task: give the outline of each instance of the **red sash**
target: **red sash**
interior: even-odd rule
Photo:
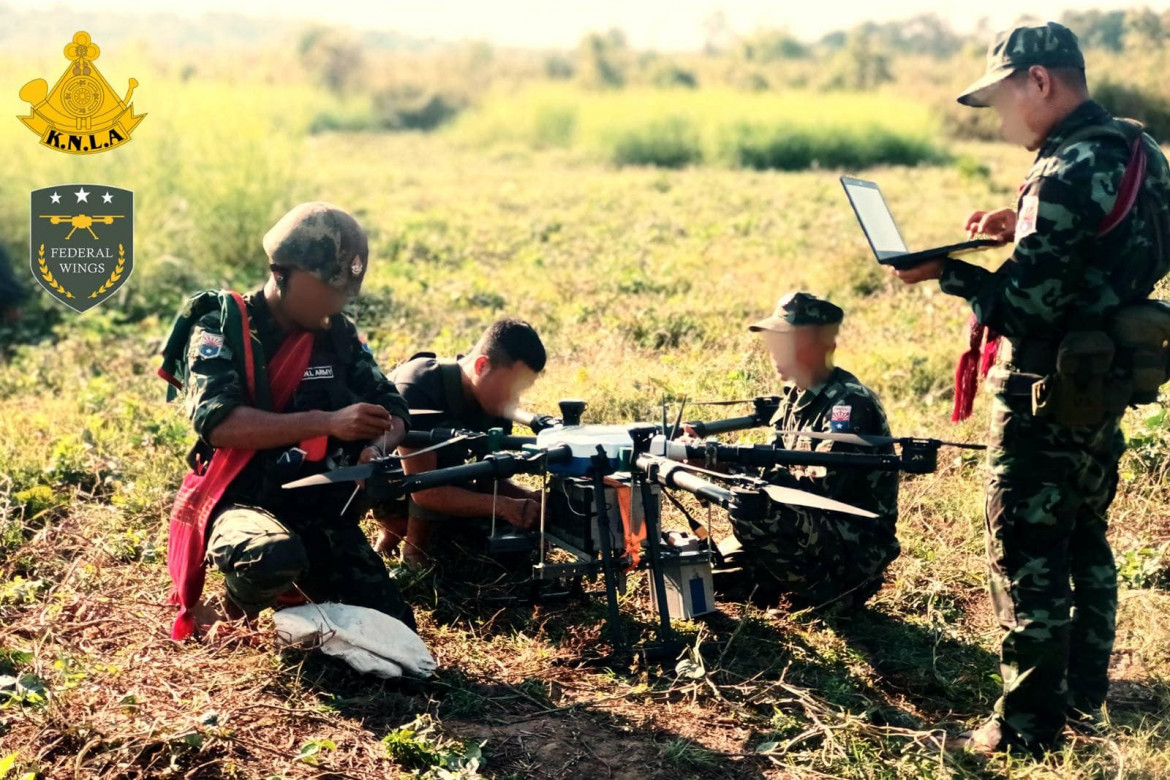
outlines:
[[[193,633],[195,626],[192,610],[199,604],[205,580],[206,526],[212,512],[228,487],[257,452],[249,449],[217,449],[202,473],[188,472],[176,497],[170,522],[167,561],[173,587],[168,601],[180,608],[172,628],[171,639],[184,640]],[[287,338],[268,365],[273,411],[280,412],[287,406],[309,363],[313,339],[313,333],[303,332]],[[255,377],[249,320],[243,300],[238,294],[232,294],[242,314],[244,338],[244,355],[249,400],[255,397]]]

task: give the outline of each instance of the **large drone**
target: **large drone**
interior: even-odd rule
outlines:
[[[876,518],[874,513],[807,491],[770,484],[752,472],[776,466],[824,466],[927,473],[936,469],[938,448],[952,443],[930,439],[878,437],[828,433],[794,432],[801,436],[887,450],[870,453],[844,453],[792,450],[777,446],[678,441],[681,426],[664,424],[582,425],[583,401],[561,401],[559,418],[518,411],[513,418],[536,432],[537,436],[507,436],[499,429],[483,432],[439,428],[407,433],[404,445],[419,449],[287,483],[287,490],[363,479],[369,500],[381,501],[432,488],[529,474],[543,477],[540,527],[534,534],[493,522],[488,552],[538,551],[532,575],[538,582],[603,575],[608,606],[608,624],[615,647],[626,647],[619,617],[618,594],[625,586],[626,573],[647,568],[659,619],[659,640],[663,649],[675,646],[669,620],[714,611],[710,574],[713,552],[709,535],[670,493],[680,489],[721,508],[766,512],[770,502]],[[710,422],[688,422],[685,426],[701,436],[769,425],[780,401],[775,396],[749,400],[755,408],[751,415]],[[445,447],[462,447],[473,463],[408,475],[401,466],[404,460]],[[669,540],[661,529],[661,499],[664,495],[683,511],[697,536],[672,534]],[[982,446],[953,442],[953,446],[978,448]],[[553,560],[552,550],[564,552]]]

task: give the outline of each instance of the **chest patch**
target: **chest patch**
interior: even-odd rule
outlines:
[[[324,365],[322,366],[311,366],[307,368],[303,376],[303,380],[315,380],[332,379],[334,376],[333,365]]]
[[[221,353],[224,342],[224,338],[221,334],[217,334],[208,332],[203,332],[200,337],[198,344],[198,353],[199,357],[208,359],[218,357]]]
[[[830,430],[835,433],[846,432],[852,432],[852,427],[851,416],[852,410],[850,405],[838,405],[832,407],[830,418]]]
[[[1036,232],[1039,206],[1039,198],[1035,195],[1025,195],[1021,201],[1018,213],[1015,234],[1015,241],[1018,242]]]

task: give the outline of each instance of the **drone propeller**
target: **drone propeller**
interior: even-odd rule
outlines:
[[[376,466],[372,461],[368,463],[334,470],[300,479],[283,485],[283,489],[290,489],[362,480],[370,477],[376,472]]]
[[[754,403],[756,399],[736,399],[734,400],[721,400],[693,401],[689,402],[691,406],[728,406],[750,404]]]
[[[797,489],[772,485],[765,485],[760,488],[773,501],[787,505],[800,506],[855,515],[868,518],[878,518],[877,514],[833,499]],[[757,485],[762,481],[757,478],[723,473],[709,470],[680,461],[675,467],[726,481],[740,482]]]
[[[373,475],[376,469],[375,461],[355,466],[342,468],[311,476],[285,484],[281,487],[288,489],[364,480]],[[473,438],[465,433],[439,443],[404,455],[390,454],[377,459],[377,462],[392,461],[401,461],[432,452],[468,439]]]
[[[873,519],[879,516],[875,513],[838,501],[797,489],[773,485],[768,485],[762,489],[775,502],[789,505],[800,506],[844,513]]]
[[[781,430],[779,434],[792,435],[817,440],[825,440],[865,447],[882,447],[894,444],[902,444],[916,439],[906,437],[900,438],[885,436],[848,433],[818,432],[798,430]],[[986,449],[986,445],[966,442],[954,442],[931,439],[921,440],[940,446],[950,446],[967,449],[982,450]]]

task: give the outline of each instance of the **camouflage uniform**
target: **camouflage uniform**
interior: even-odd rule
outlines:
[[[772,585],[797,603],[816,606],[832,603],[848,607],[861,605],[882,586],[884,569],[901,553],[896,535],[898,476],[893,472],[817,467],[777,467],[763,475],[774,484],[808,491],[872,511],[880,516],[875,519],[771,503],[766,517],[743,516],[733,510],[730,517],[735,537],[742,546],[745,569],[764,591]],[[790,383],[785,388],[780,407],[771,422],[779,430],[890,435],[886,415],[876,395],[849,372],[835,367],[822,384],[803,390]],[[800,292],[783,300],[772,322],[779,318],[796,326],[840,323],[843,314],[838,307]],[[838,442],[816,441],[790,434],[777,433],[774,446],[797,450],[840,453],[876,451]],[[754,329],[776,329],[768,320],[755,324]]]
[[[1104,704],[1117,605],[1116,569],[1106,537],[1106,511],[1114,496],[1124,441],[1116,415],[1094,426],[1070,427],[1032,414],[1031,384],[1054,369],[1056,344],[1071,330],[1099,327],[1121,305],[1145,298],[1170,267],[1165,246],[1158,250],[1156,232],[1170,237],[1170,167],[1155,142],[1146,135],[1147,175],[1133,212],[1110,233],[1098,237],[1098,226],[1113,208],[1131,150],[1122,138],[1090,129],[1116,127],[1119,122],[1092,100],[1073,111],[1046,137],[1020,194],[1014,253],[995,273],[955,259],[945,261],[940,288],[969,301],[979,322],[1004,335],[1012,344],[1012,358],[990,377],[996,391],[992,416],[986,513],[989,584],[997,618],[1005,630],[1000,658],[1004,689],[993,716],[1005,745],[1020,743],[1035,750],[1053,743],[1063,727],[1067,707],[1093,714]],[[1017,29],[1001,35],[989,53],[989,73],[959,99],[969,105],[982,105],[981,93],[1013,70],[1036,64],[1069,67],[1081,59],[1075,35],[1057,24]]]
[[[207,562],[225,573],[227,592],[240,607],[253,612],[268,606],[294,583],[315,601],[333,600],[378,609],[413,626],[413,614],[359,525],[363,502],[355,501],[342,513],[355,487],[353,482],[283,491],[283,483],[355,463],[368,442],[350,442],[329,438],[324,459],[309,463],[300,447],[292,446],[258,452],[227,489],[208,525]],[[191,457],[207,462],[212,452],[207,436],[237,407],[246,403],[235,334],[225,315],[233,309],[218,292],[194,296],[180,315],[171,340],[176,343],[186,337],[185,367],[181,370],[185,406],[199,440]],[[315,333],[308,368],[284,412],[335,411],[360,401],[383,406],[394,416],[410,421],[406,403],[382,372],[349,319],[336,314],[325,329]],[[325,245],[315,258],[303,239],[306,226],[314,233],[331,232],[314,224],[336,219],[331,207],[311,203],[294,210],[264,238],[274,265],[307,269],[341,291],[354,292],[364,271],[365,245],[355,246],[351,236],[334,244],[318,235],[310,241]],[[253,352],[262,357],[274,355],[285,338],[261,290],[244,297],[250,321]],[[346,274],[332,274],[334,254],[345,257]],[[268,381],[257,375],[258,394]],[[288,248],[300,238],[302,246],[294,252]],[[176,346],[169,343],[165,355]]]

